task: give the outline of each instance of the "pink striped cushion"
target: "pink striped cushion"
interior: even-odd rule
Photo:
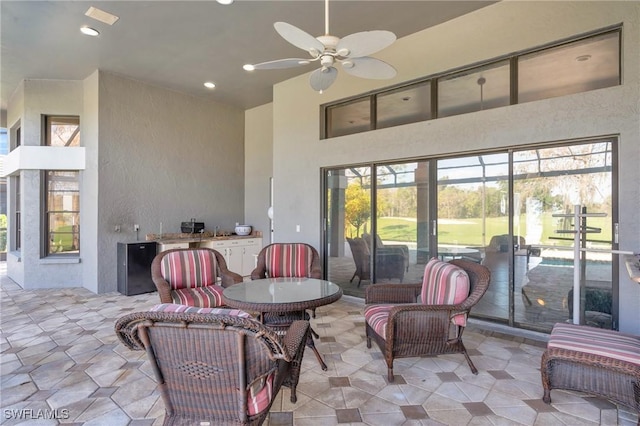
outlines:
[[[378,304],[380,305],[374,305],[366,306],[364,311],[364,315],[366,323],[370,325],[373,330],[380,336],[386,339],[386,327],[388,323],[389,314],[394,305]]]
[[[308,277],[311,269],[313,253],[306,244],[292,243],[288,244],[275,244],[268,247],[265,252],[266,270],[267,277]]]
[[[470,286],[468,274],[462,268],[440,260],[436,258],[431,258],[425,267],[421,296],[422,303],[429,305],[454,305],[463,302],[469,295]],[[466,314],[455,315],[452,321],[457,325],[466,326]]]
[[[222,299],[223,287],[216,285],[211,285],[206,287],[184,288],[171,291],[172,300],[174,304],[185,305],[194,307],[211,308],[218,307],[223,305]]]
[[[164,256],[161,263],[161,273],[164,278],[170,285],[172,289],[177,289],[201,287],[207,286],[215,283],[217,278],[216,273],[217,268],[215,256],[211,251],[195,249],[191,250],[178,251],[169,253]]]
[[[259,413],[266,409],[271,401],[273,392],[273,383],[274,373],[270,373],[266,378],[262,378],[252,384],[249,388],[249,392],[247,393],[248,411],[248,415],[254,415]]]
[[[556,323],[553,328],[548,343],[548,348],[561,348],[589,354],[598,355],[635,364],[640,366],[640,337],[633,335],[610,330],[606,330],[593,327],[572,324]]]
[[[159,312],[170,312],[179,313],[183,312],[188,313],[211,314],[217,314],[235,316],[245,318],[251,318],[250,314],[244,311],[236,309],[218,308],[206,308],[189,306],[177,304],[166,303],[156,305],[151,308],[150,311]]]

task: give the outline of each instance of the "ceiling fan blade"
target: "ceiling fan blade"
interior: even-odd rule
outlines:
[[[372,57],[360,57],[342,61],[343,69],[348,73],[354,76],[363,78],[374,79],[388,79],[393,78],[396,74],[396,70],[394,67],[383,61]]]
[[[360,32],[346,36],[339,41],[336,47],[336,51],[340,56],[347,56],[350,58],[355,58],[367,56],[379,51],[391,45],[396,39],[395,34],[389,31],[380,30]],[[347,54],[343,55],[339,52],[344,49],[348,50]]]
[[[315,57],[319,53],[324,51],[324,45],[314,37],[306,32],[290,24],[283,22],[275,22],[274,27],[281,37],[293,45],[310,53]]]
[[[253,65],[253,69],[257,70],[280,69],[290,68],[307,65],[311,62],[310,60],[297,58],[289,58],[285,59],[275,60],[259,63]]]
[[[326,68],[320,68],[311,73],[310,78],[310,84],[312,88],[316,91],[322,91],[327,89],[333,84],[337,77],[337,69],[334,67],[328,67]]]

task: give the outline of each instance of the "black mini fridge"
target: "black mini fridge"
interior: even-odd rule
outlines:
[[[128,296],[157,291],[151,277],[151,264],[157,252],[157,247],[156,242],[132,242],[130,243],[118,243],[117,249],[118,275],[117,288],[120,293]]]

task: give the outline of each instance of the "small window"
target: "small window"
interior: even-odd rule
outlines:
[[[371,102],[369,97],[349,103],[337,105],[327,108],[327,115],[329,134],[326,136],[333,137],[347,135],[371,130]]]
[[[45,231],[46,236],[45,249],[45,255],[79,253],[79,216],[80,212],[79,193],[79,171],[45,171]]]
[[[80,128],[79,117],[45,116],[45,145],[59,147],[75,147],[80,146]]]
[[[438,80],[438,117],[446,117],[510,105],[510,70],[509,61],[505,60],[497,63],[465,71]]]
[[[10,128],[9,133],[9,152],[16,148],[18,148],[21,144],[21,126],[19,122],[17,124]]]
[[[430,80],[426,82],[396,90],[382,93],[377,96],[377,123],[376,128],[383,128],[427,120],[431,118],[431,99]]]
[[[561,96],[619,85],[620,81],[620,35],[618,31],[574,42],[554,48],[522,56],[518,60],[518,99],[519,103],[527,102]]]

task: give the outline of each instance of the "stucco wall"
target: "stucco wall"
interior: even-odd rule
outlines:
[[[26,289],[53,288],[81,286],[81,266],[77,257],[61,259],[41,258],[41,172],[37,170],[23,170],[19,172],[21,180],[21,200],[22,248],[20,253],[8,253],[7,274]],[[12,126],[19,119],[21,123],[23,146],[38,146],[42,144],[42,115],[82,115],[82,83],[77,81],[53,80],[28,80],[23,82],[21,99],[17,98],[13,99],[8,112]]]
[[[165,232],[180,232],[180,222],[194,218],[205,223],[208,230],[218,226],[222,229],[232,230],[235,223],[244,221],[244,111],[206,99],[187,95],[107,73],[100,72],[99,81],[99,122],[97,251],[98,255],[98,292],[114,291],[117,287],[116,243],[135,240],[134,224],[140,224],[139,238],[143,240],[147,233],[159,233],[161,221]],[[120,234],[114,231],[116,224],[121,226]]]
[[[247,224],[253,225],[255,229],[263,232],[263,245],[270,244],[270,221],[267,215],[267,208],[270,204],[270,179],[272,175],[273,159],[272,155],[273,143],[273,104],[268,104],[245,111],[245,113],[245,220]]]
[[[640,207],[640,128],[639,105],[640,93],[639,2],[515,2],[505,1],[400,40],[376,56],[396,66],[399,72],[395,80],[382,82],[351,77],[340,71],[336,83],[321,96],[309,88],[307,74],[274,86],[274,145],[273,154],[275,222],[285,224],[275,228],[275,241],[304,241],[320,246],[320,167],[389,159],[400,159],[604,135],[620,135],[620,249],[640,251],[640,218],[637,213]],[[319,140],[319,106],[324,103],[366,92],[373,89],[485,60],[617,24],[623,22],[623,70],[624,82],[622,86],[402,126],[326,140]],[[640,334],[640,286],[630,281],[623,265],[620,270],[620,330]],[[301,225],[301,233],[296,233],[295,224]]]

